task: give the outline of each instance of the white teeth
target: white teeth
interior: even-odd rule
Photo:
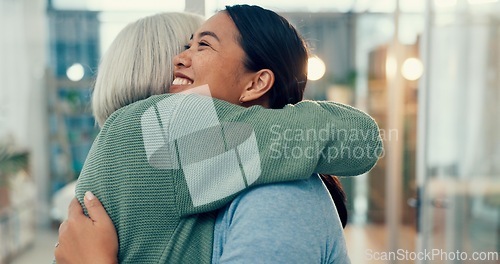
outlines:
[[[173,80],[172,84],[175,85],[191,85],[192,83],[192,81],[188,79],[179,77],[177,77]]]

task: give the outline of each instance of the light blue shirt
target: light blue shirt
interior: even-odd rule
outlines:
[[[338,263],[342,264],[350,263],[348,255],[342,226],[335,206],[327,190],[318,175],[313,175],[307,180],[267,185],[253,188],[239,195],[231,204],[220,210],[215,225],[214,243],[212,264],[231,263],[301,263]]]

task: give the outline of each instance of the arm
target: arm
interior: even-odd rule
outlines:
[[[221,113],[221,120],[249,124],[255,132],[261,160],[263,181],[271,175],[290,174],[311,175],[313,172],[341,176],[355,176],[369,171],[376,163],[382,150],[382,144],[379,129],[375,121],[364,112],[349,106],[333,102],[302,101],[294,105],[288,105],[281,109],[267,109],[257,106],[250,108],[232,110],[229,114]],[[216,107],[223,103],[219,101],[215,101]]]
[[[141,123],[143,127],[145,146],[152,166],[162,166],[161,162],[155,163],[155,152],[166,144],[174,144],[181,160],[173,160],[174,164],[170,164],[168,168],[179,168],[179,163],[192,164],[236,148],[240,152],[248,150],[241,155],[243,166],[247,163],[262,167],[259,183],[274,178],[286,178],[290,173],[298,175],[309,175],[314,172],[342,176],[352,176],[364,173],[371,169],[377,161],[382,150],[382,144],[378,127],[375,121],[364,112],[349,106],[333,102],[302,101],[294,105],[288,105],[281,109],[268,109],[258,106],[246,108],[213,98],[196,95],[181,95],[177,94],[155,97],[156,103],[142,114]],[[163,136],[166,142],[158,142],[158,136]],[[155,125],[160,131],[150,131]],[[253,161],[254,157],[258,159],[258,164]]]
[[[182,215],[209,211],[219,208],[232,199],[236,193],[250,186],[274,182],[302,179],[306,178],[314,172],[343,176],[356,175],[366,172],[374,166],[382,149],[378,127],[373,119],[361,111],[345,105],[331,102],[304,101],[294,105],[288,105],[283,109],[268,109],[258,106],[246,108],[208,97],[196,95],[162,95],[142,114],[141,121],[144,142],[149,164],[154,167],[172,169],[181,169],[185,182],[179,182],[180,194],[189,194],[189,197],[179,198]]]

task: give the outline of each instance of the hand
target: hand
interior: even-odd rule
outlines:
[[[105,264],[118,263],[118,237],[114,225],[100,202],[91,192],[86,192],[84,200],[85,206],[88,211],[89,217],[85,216],[82,207],[75,197],[71,202],[68,213],[68,219],[60,225],[58,241],[54,252],[57,264],[88,264],[86,263]]]

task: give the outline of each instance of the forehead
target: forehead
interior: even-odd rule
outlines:
[[[229,39],[236,40],[239,33],[234,23],[229,15],[225,11],[221,11],[211,17],[203,23],[193,36],[198,38],[204,32],[213,32],[218,37],[220,42],[224,42],[224,40]]]

